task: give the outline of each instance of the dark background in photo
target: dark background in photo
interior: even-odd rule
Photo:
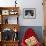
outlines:
[[[33,15],[34,17],[34,10],[25,10],[25,16],[29,15],[27,14],[30,13],[32,17]]]

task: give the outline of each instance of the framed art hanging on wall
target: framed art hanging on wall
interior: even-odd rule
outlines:
[[[23,10],[24,18],[27,19],[35,19],[36,17],[36,9],[34,8],[24,8]]]

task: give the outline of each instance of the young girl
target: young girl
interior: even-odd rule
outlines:
[[[34,31],[30,28],[28,29],[26,30],[28,31],[26,31],[21,43],[22,46],[41,46],[41,45],[37,38],[36,39],[37,36],[35,32],[32,32]]]

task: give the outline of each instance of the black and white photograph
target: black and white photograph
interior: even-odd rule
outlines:
[[[35,8],[24,8],[24,12],[23,15],[24,13],[24,18],[26,18],[31,19],[29,18],[33,19],[36,18],[36,12]]]

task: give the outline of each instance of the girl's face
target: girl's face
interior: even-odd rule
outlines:
[[[31,37],[25,40],[26,44],[30,46],[32,45],[36,45],[38,41],[37,40],[34,36]]]

